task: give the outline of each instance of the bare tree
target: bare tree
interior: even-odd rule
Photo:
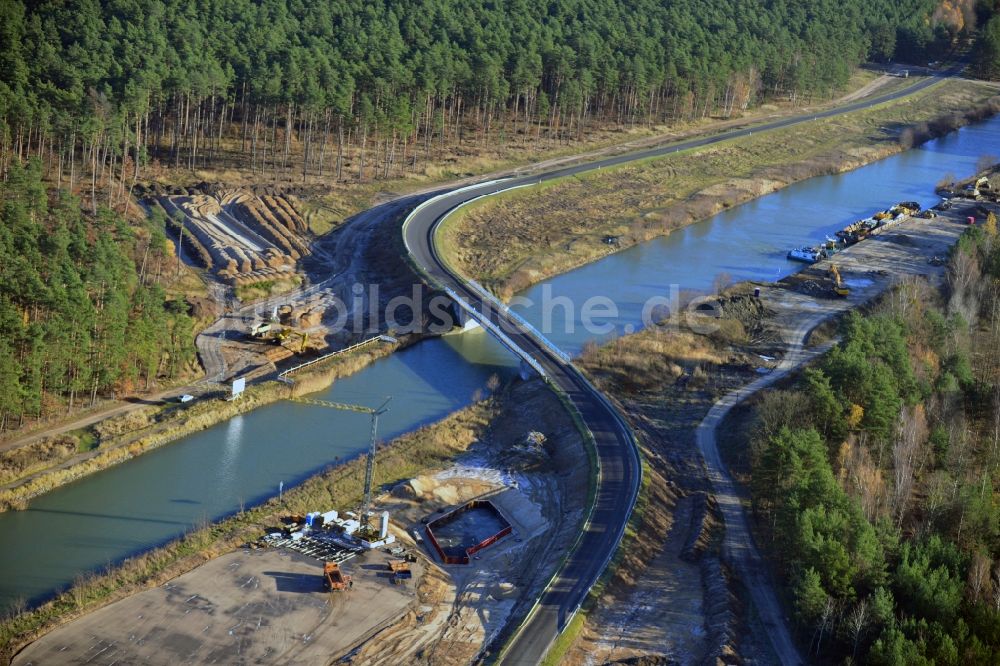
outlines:
[[[821,645],[824,637],[824,633],[833,633],[833,621],[836,608],[834,599],[828,596],[824,608],[822,612],[818,629],[818,636],[816,640],[816,654],[820,655]]]
[[[722,295],[734,282],[732,275],[724,271],[717,274],[713,280],[712,287],[712,293]]]
[[[990,169],[999,161],[996,155],[987,153],[982,155],[977,159],[976,166],[976,171],[977,175]]]
[[[974,603],[978,603],[984,600],[988,593],[991,584],[990,579],[990,571],[992,562],[988,555],[978,550],[973,555],[969,569],[968,582],[969,595]]]
[[[869,617],[869,612],[867,600],[862,600],[851,612],[848,617],[847,622],[848,629],[853,640],[853,646],[852,659],[856,660],[856,656],[859,643],[867,628]]]
[[[949,282],[951,289],[951,298],[949,304],[949,308],[951,312],[960,314],[965,320],[970,322],[974,321],[978,312],[978,286],[981,275],[981,271],[977,257],[973,253],[962,251],[956,251],[950,263]]]
[[[995,387],[992,401],[993,413],[993,428],[992,457],[995,472],[1000,463],[1000,458],[998,458],[998,449],[1000,449],[1000,382]]]
[[[993,572],[992,589],[992,601],[995,612],[1000,613],[1000,563],[998,563]]]
[[[893,508],[896,515],[897,524],[901,523],[913,488],[914,472],[917,466],[920,450],[924,447],[928,434],[925,414],[922,405],[911,407],[905,407],[901,410],[898,433],[892,450],[895,482],[893,497]]]
[[[860,445],[852,434],[845,446],[847,452],[842,456],[843,462],[843,473],[846,478],[847,491],[860,502],[863,512],[868,520],[874,522],[883,511],[883,501],[886,496],[886,484],[881,469],[875,464],[867,447]]]
[[[932,301],[935,293],[925,278],[918,276],[907,276],[900,279],[899,283],[885,296],[878,310],[892,317],[898,317],[907,323],[921,318],[925,310],[925,304]]]

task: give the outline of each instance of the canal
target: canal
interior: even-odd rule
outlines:
[[[340,459],[356,455],[366,446],[368,419],[361,415],[284,402],[258,409],[118,466],[80,480],[35,499],[26,511],[0,513],[0,605],[8,606],[18,599],[34,603],[69,585],[79,573],[95,570],[168,541],[205,520],[215,520],[276,493],[280,481],[288,487]],[[643,305],[652,297],[668,297],[672,288],[684,292],[705,291],[723,273],[734,279],[772,280],[798,268],[784,257],[789,248],[818,243],[848,223],[904,199],[934,204],[934,184],[946,173],[970,175],[981,154],[1000,155],[1000,118],[995,118],[849,173],[808,180],[735,208],[662,238],[645,243],[552,279],[520,295],[532,303],[515,307],[562,349],[576,355],[588,340],[635,330],[641,325]],[[391,394],[391,410],[380,422],[380,438],[388,440],[469,404],[475,392],[484,390],[490,375],[511,376],[518,368],[512,356],[480,330],[426,341],[378,362],[315,396],[336,401],[376,405]],[[594,320],[609,329],[598,333],[583,326],[582,305],[594,295],[608,298],[618,315]],[[543,303],[558,297],[560,305],[546,309]]]

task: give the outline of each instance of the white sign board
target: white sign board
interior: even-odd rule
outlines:
[[[240,378],[233,381],[232,386],[232,398],[235,398],[241,394],[245,389],[246,382],[245,378]]]

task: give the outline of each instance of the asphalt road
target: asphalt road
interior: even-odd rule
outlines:
[[[436,227],[457,206],[480,197],[557,178],[705,146],[733,139],[853,112],[911,95],[956,72],[952,69],[901,90],[813,114],[786,118],[763,124],[571,166],[542,173],[493,181],[436,194],[415,209],[403,225],[404,241],[413,261],[431,282],[451,289],[479,315],[504,330],[519,354],[530,356],[542,367],[554,385],[564,391],[595,437],[599,467],[596,499],[592,513],[582,535],[501,658],[506,664],[535,664],[540,661],[606,567],[618,546],[637,495],[642,473],[635,439],[622,418],[583,376],[531,332],[521,330],[516,322],[486,301],[460,276],[451,272],[436,250],[433,237]]]
[[[531,332],[523,330],[458,277],[450,273],[438,256],[433,244],[433,233],[437,223],[457,204],[479,195],[478,186],[438,197],[426,203],[412,215],[405,227],[405,240],[410,253],[431,281],[451,289],[486,320],[501,328],[520,353],[532,357],[542,368],[550,381],[564,393],[580,413],[595,439],[599,470],[594,508],[579,540],[513,640],[501,662],[512,664],[534,664],[539,662],[554,639],[565,626],[607,565],[621,538],[639,488],[641,469],[636,443],[628,426],[602,395],[588,383],[574,366],[564,360]]]

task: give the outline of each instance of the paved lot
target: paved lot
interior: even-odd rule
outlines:
[[[241,550],[216,559],[164,585],[132,596],[61,627],[30,645],[14,660],[14,664],[227,664],[250,663],[285,664],[325,664],[347,651],[381,627],[395,620],[413,605],[416,576],[406,587],[392,585],[383,570],[387,555],[375,552],[348,562],[344,568],[354,579],[353,589],[345,593],[322,592],[321,564],[310,558],[280,550],[253,551]],[[418,562],[414,570],[418,577],[422,569]]]

